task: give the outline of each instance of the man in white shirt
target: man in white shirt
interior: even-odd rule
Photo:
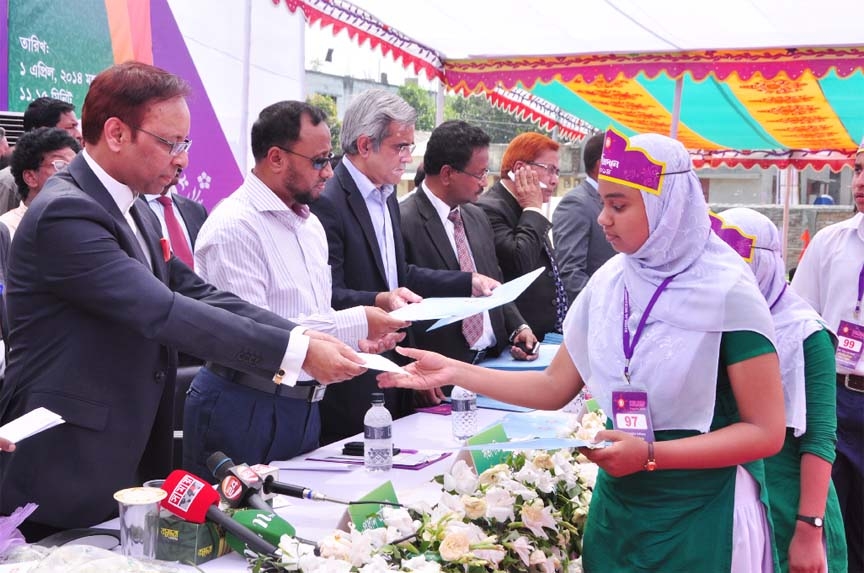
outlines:
[[[864,325],[864,313],[861,309],[861,300],[864,295],[864,207],[864,141],[856,154],[852,185],[854,201],[858,212],[853,218],[822,228],[813,238],[796,270],[791,285],[823,318],[840,339],[837,356],[837,454],[832,469],[832,478],[838,494],[846,532],[849,571],[864,571],[864,363],[861,359],[861,338],[855,325]]]
[[[21,201],[20,205],[0,216],[0,223],[5,224],[10,233],[10,238],[14,237],[15,232],[28,207],[36,197],[49,177],[66,168],[81,148],[77,141],[66,131],[58,128],[43,127],[24,133],[19,139],[13,152],[10,169],[17,186],[17,191]]]
[[[299,101],[283,101],[263,109],[251,130],[251,143],[256,164],[242,186],[220,204],[201,229],[195,253],[196,272],[205,280],[248,301],[295,322],[335,336],[356,349],[359,339],[383,340],[381,351],[393,347],[405,334],[390,334],[410,324],[392,318],[379,307],[357,306],[338,311],[331,308],[331,281],[326,234],[317,217],[310,213],[308,205],[316,200],[333,174],[330,130],[322,110]],[[196,376],[186,401],[184,416],[184,468],[194,472],[206,467],[207,457],[220,450],[236,461],[252,464],[287,459],[317,447],[320,433],[319,399],[325,394],[316,390],[310,376],[301,374],[301,382],[292,394],[274,392],[268,381],[240,373],[218,364],[208,363]],[[305,387],[306,396],[295,393]]]
[[[14,455],[0,456],[0,512],[7,515],[25,503],[35,501],[40,507],[20,528],[30,542],[61,529],[88,527],[109,519],[118,512],[113,492],[167,475],[172,463],[174,385],[178,350],[268,378],[271,384],[295,385],[302,369],[323,383],[344,380],[364,371],[360,357],[347,346],[327,335],[306,329],[204,282],[165,248],[155,215],[134,197],[139,193],[158,194],[188,162],[190,115],[185,99],[190,89],[182,78],[143,63],[129,62],[103,70],[91,83],[83,108],[85,148],[63,171],[50,178],[22,220],[11,248],[7,297],[11,348],[5,382],[0,393],[0,423],[8,422],[42,405],[62,416],[66,423],[18,443]]]

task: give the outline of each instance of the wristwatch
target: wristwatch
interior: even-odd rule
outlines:
[[[523,323],[514,330],[511,334],[509,338],[509,343],[512,344],[519,333],[524,330],[529,328],[531,327],[527,324]]]
[[[654,442],[648,442],[648,456],[646,461],[643,467],[644,470],[650,472],[655,471],[657,466],[654,455]]]
[[[819,517],[807,516],[798,514],[800,515],[796,515],[796,519],[803,522],[807,523],[813,526],[818,528],[822,528],[824,524],[823,518]]]

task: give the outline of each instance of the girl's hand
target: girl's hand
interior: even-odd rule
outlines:
[[[623,431],[613,430],[604,430],[597,433],[595,442],[608,441],[613,443],[605,448],[592,449],[588,448],[579,448],[580,452],[607,472],[614,477],[620,477],[632,474],[643,470],[648,457],[648,444],[643,440]]]

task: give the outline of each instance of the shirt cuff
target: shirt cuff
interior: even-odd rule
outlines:
[[[366,312],[364,306],[359,306],[334,312],[335,322],[339,339],[344,342],[356,351],[359,350],[359,340],[364,339],[368,337],[368,325],[366,317]]]
[[[291,387],[295,386],[302,371],[302,365],[305,360],[310,342],[310,338],[304,334],[306,327],[298,326],[291,330],[290,336],[287,348],[282,360],[279,372],[274,379],[282,373],[281,383]]]

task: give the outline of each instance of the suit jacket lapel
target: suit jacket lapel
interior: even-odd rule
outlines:
[[[113,198],[89,166],[80,153],[70,164],[67,172],[79,189],[100,204],[112,217],[115,221],[119,245],[125,252],[145,265],[149,267],[147,260],[132,229]]]
[[[167,271],[161,246],[161,229],[158,234],[152,221],[149,216],[156,217],[150,210],[149,206],[138,201],[134,201],[131,210],[131,214],[148,249],[152,263],[152,268],[155,275],[167,285]]]
[[[366,203],[346,167],[340,163],[337,167],[336,174],[346,195],[347,204],[357,220],[374,258],[376,266],[383,281],[383,284],[387,284],[386,274],[378,243]]]
[[[416,190],[417,200],[418,212],[424,220],[424,227],[430,239],[430,241],[449,270],[461,270],[458,260],[453,250],[449,239],[443,225],[437,212],[423,189]]]

